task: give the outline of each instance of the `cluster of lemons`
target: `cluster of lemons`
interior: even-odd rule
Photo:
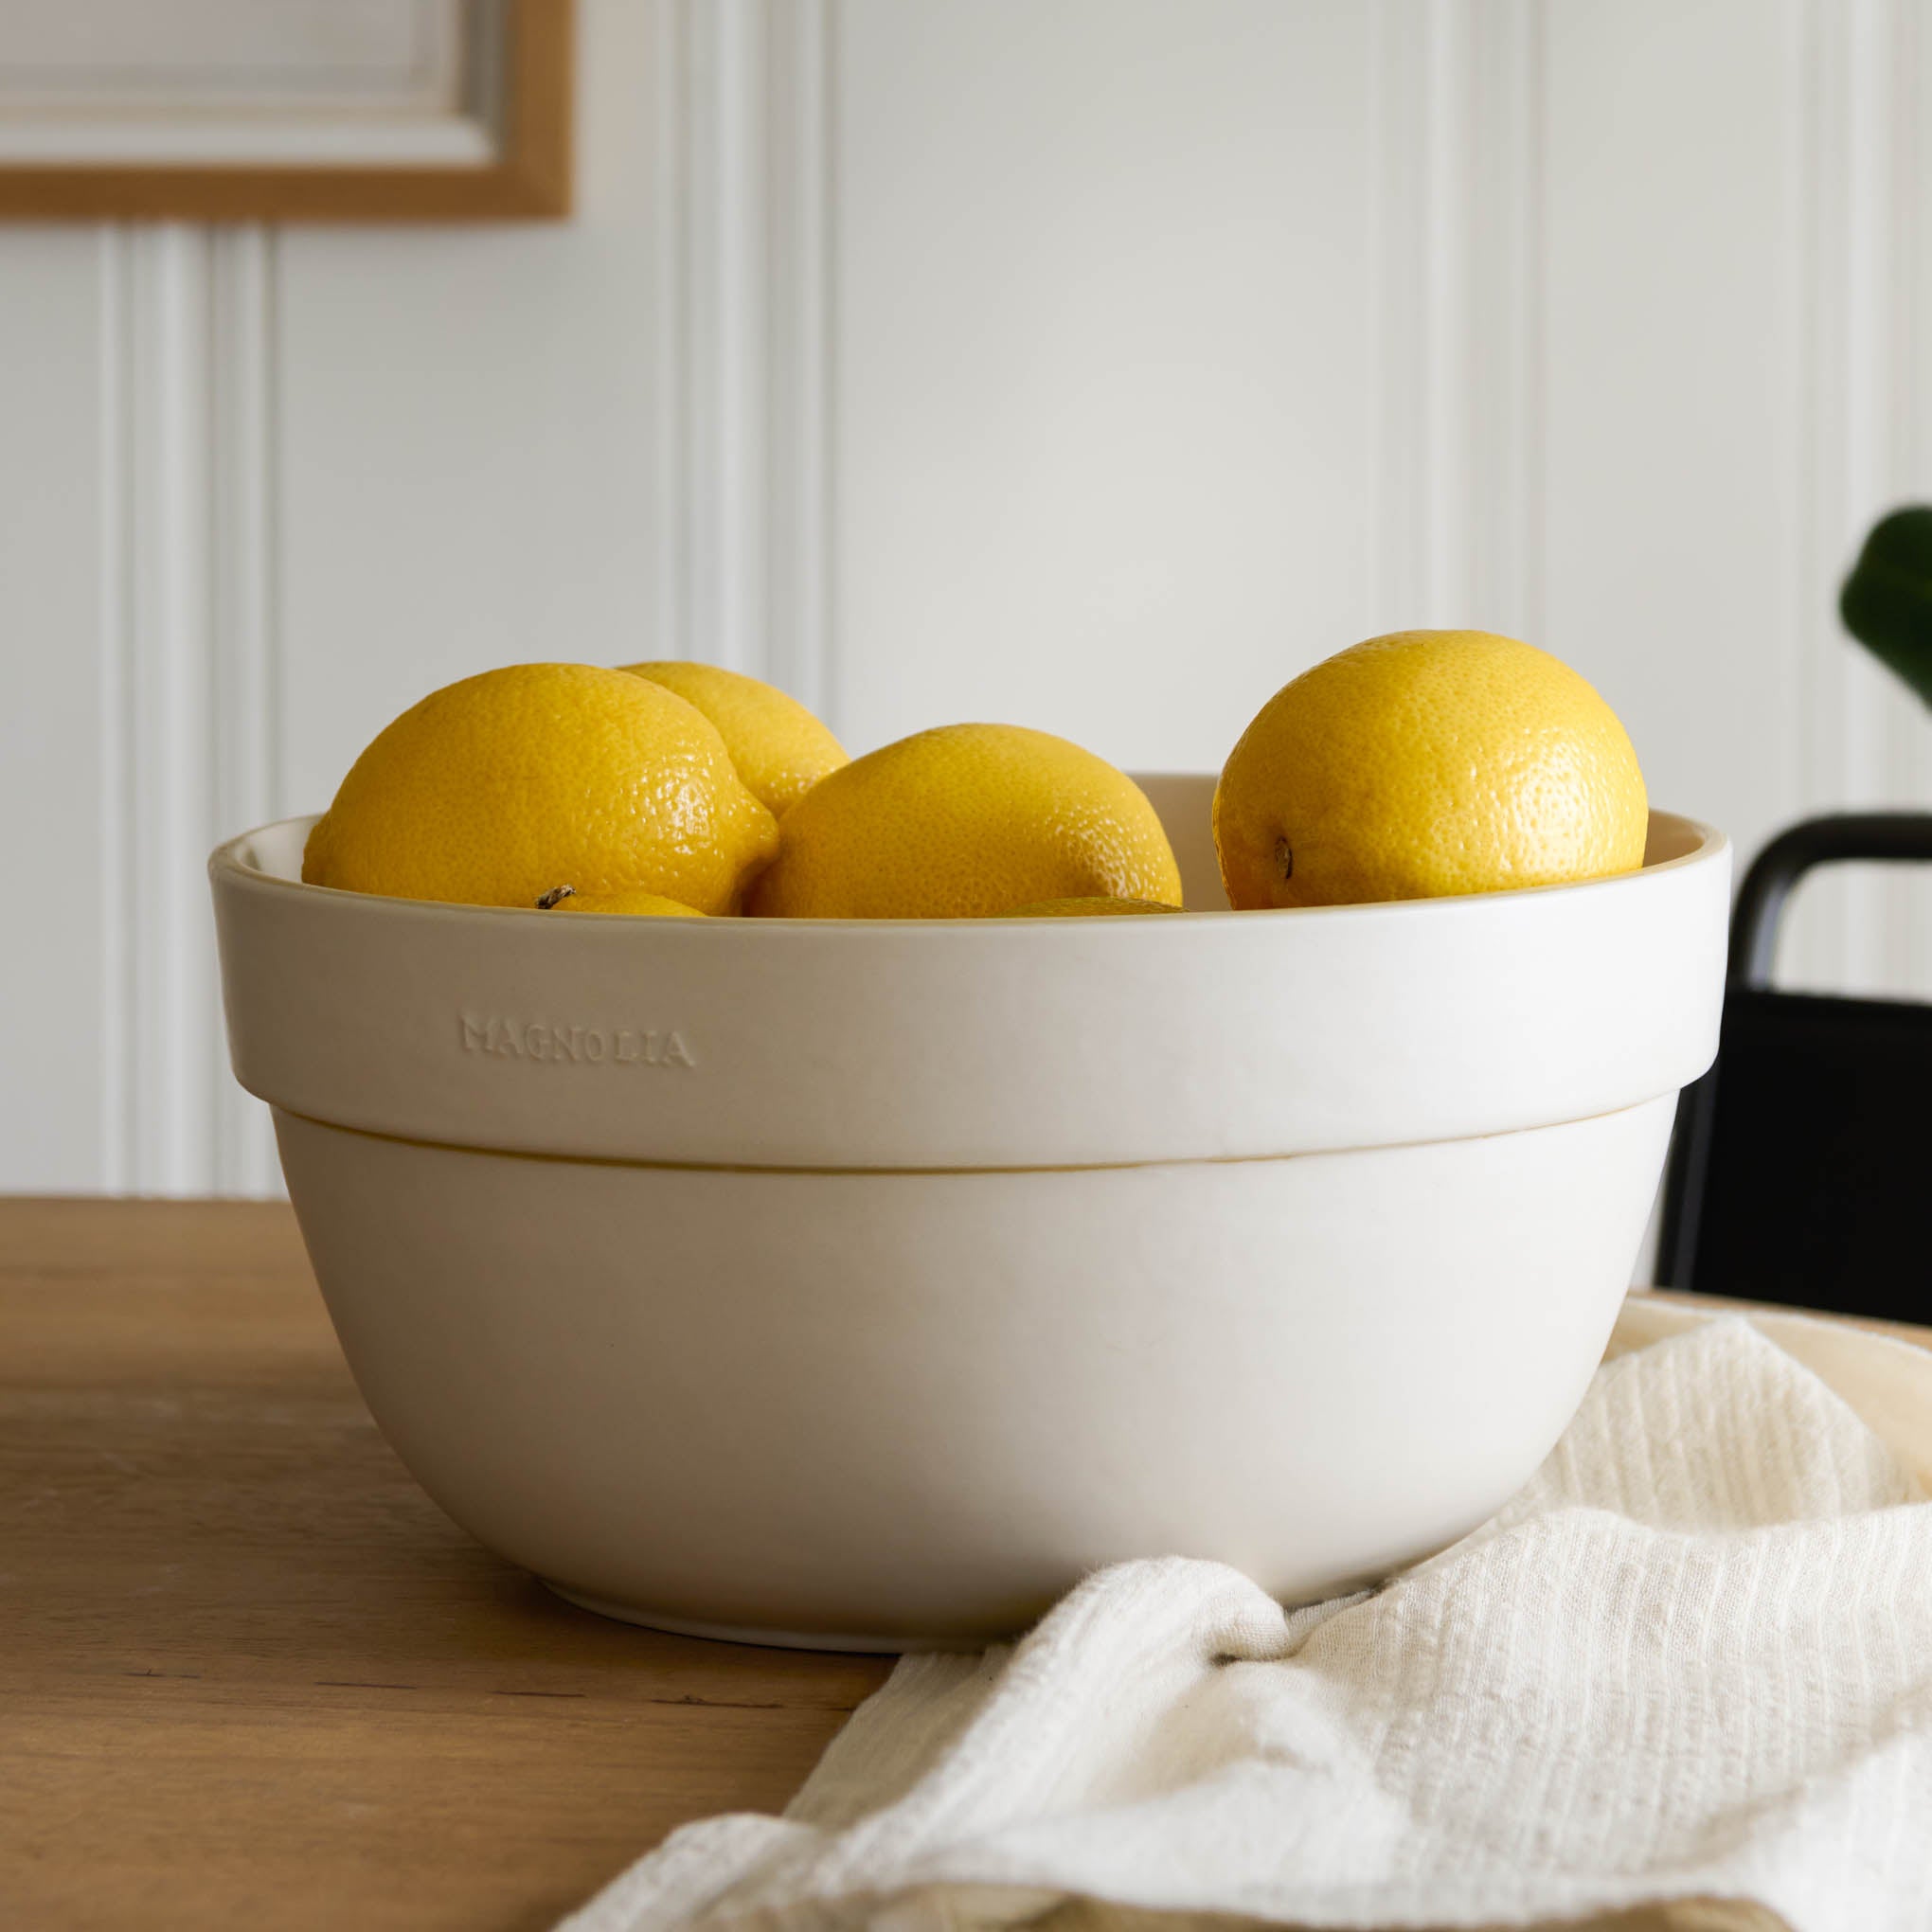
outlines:
[[[539,663],[492,671],[439,689],[386,726],[357,760],[306,846],[303,879],[325,886],[415,899],[632,916],[944,919],[1179,911],[1180,873],[1155,811],[1125,774],[1066,740],[1018,726],[961,724],[924,731],[851,760],[821,721],[773,686],[715,667],[671,660],[615,668]],[[1611,875],[1642,863],[1648,802],[1634,748],[1611,708],[1577,672],[1532,646],[1483,632],[1395,633],[1347,649],[1287,684],[1258,714],[1228,758],[1214,800],[1214,832],[1228,904],[1237,909],[1320,905],[1500,890]]]

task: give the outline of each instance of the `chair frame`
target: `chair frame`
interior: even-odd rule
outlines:
[[[1774,837],[1758,854],[1741,883],[1730,927],[1726,988],[1771,991],[1778,937],[1786,903],[1802,876],[1820,866],[1851,862],[1932,862],[1932,813],[1833,814],[1801,821]],[[1662,1285],[1694,1289],[1695,1261],[1716,1108],[1716,1084],[1722,1067],[1715,1065],[1681,1095],[1667,1168],[1655,1277]]]

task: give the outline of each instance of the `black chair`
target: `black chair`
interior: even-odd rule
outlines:
[[[1713,1069],[1682,1095],[1666,1178],[1657,1278],[1663,1286],[1923,1323],[1932,1319],[1932,1008],[1916,1002],[1799,994],[1770,987],[1780,917],[1798,878],[1816,866],[1851,861],[1932,861],[1932,813],[1833,815],[1803,821],[1771,840],[1745,874],[1733,915],[1719,1056]]]

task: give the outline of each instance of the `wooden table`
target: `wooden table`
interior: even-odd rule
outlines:
[[[733,1647],[654,1634],[576,1611],[473,1543],[426,1499],[377,1433],[345,1369],[287,1208],[279,1205],[0,1201],[0,1926],[26,1932],[73,1927],[518,1927],[548,1925],[682,1821],[724,1810],[780,1808],[855,1705],[884,1680],[890,1660]]]
[[[573,1610],[471,1542],[426,1500],[377,1434],[346,1372],[286,1208],[275,1205],[0,1201],[0,1927],[46,1932],[71,1927],[513,1927],[547,1925],[682,1821],[724,1810],[779,1808],[853,1707],[884,1679],[888,1660],[741,1648],[656,1635]]]

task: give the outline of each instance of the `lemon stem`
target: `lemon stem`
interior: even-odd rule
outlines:
[[[575,895],[576,889],[573,886],[565,884],[551,889],[535,901],[537,909],[546,910],[551,909],[567,897]]]

